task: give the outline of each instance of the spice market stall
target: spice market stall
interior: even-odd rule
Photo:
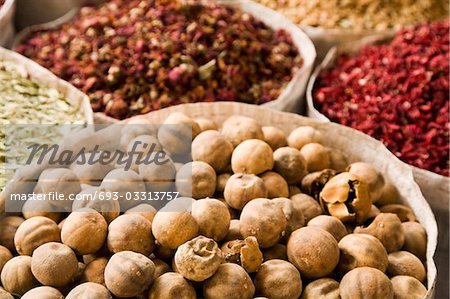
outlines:
[[[48,0],[36,10],[37,1],[18,0],[15,28],[37,23],[28,12],[44,18],[69,11],[56,20],[26,28],[14,37],[13,52],[0,48],[0,191],[0,243],[0,298],[80,298],[85,295],[97,298],[235,298],[290,298],[313,299],[320,297],[349,299],[448,298],[448,222],[450,133],[449,98],[449,29],[448,0],[343,1],[155,0]],[[44,160],[21,167],[29,142],[51,144],[66,154],[84,151],[90,159]],[[47,136],[38,124],[78,124],[81,130],[53,132]],[[0,43],[5,6],[14,11],[14,0],[0,1]],[[69,200],[55,201],[44,194],[60,194]],[[281,111],[301,113],[306,109],[309,118]],[[164,163],[153,163],[160,154],[165,158]],[[134,150],[148,158],[145,163]],[[17,194],[24,200],[14,203]],[[320,64],[311,75],[314,63]]]

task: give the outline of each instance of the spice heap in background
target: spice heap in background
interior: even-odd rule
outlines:
[[[238,101],[259,104],[275,100],[302,64],[302,59],[287,33],[283,31],[274,31],[250,15],[226,6],[210,3],[203,5],[182,4],[178,1],[166,1],[162,4],[157,1],[139,0],[112,0],[97,8],[84,6],[73,21],[53,30],[35,32],[16,50],[36,61],[89,95],[94,111],[103,111],[108,115],[120,119],[177,104],[204,101]]]
[[[4,187],[6,181],[18,166],[14,164],[23,164],[23,159],[27,159],[29,154],[27,147],[33,144],[51,144],[61,140],[62,134],[55,125],[54,129],[49,128],[46,135],[42,133],[42,127],[37,126],[33,128],[33,124],[85,124],[85,119],[83,115],[80,111],[80,107],[75,107],[56,90],[39,84],[27,78],[27,74],[25,70],[18,67],[16,63],[4,61],[0,60],[0,97],[1,101],[0,112],[0,190]],[[8,153],[8,169],[5,168],[7,146],[15,150]],[[19,126],[12,128],[6,128],[10,125],[17,125],[19,124],[31,124],[27,126]],[[9,129],[14,129],[14,133],[6,134]]]
[[[7,0],[0,0],[0,8],[3,6],[6,1]]]
[[[319,76],[313,93],[315,104],[319,110],[333,121],[355,128],[381,141],[399,158],[409,164],[447,176],[449,175],[449,80],[449,21],[445,21],[401,31],[389,44],[377,46],[366,46],[355,56],[341,56],[332,69],[323,71]]]
[[[277,127],[262,127],[255,119],[234,115],[227,119],[220,130],[217,124],[207,119],[196,120],[180,112],[169,115],[164,124],[192,124],[192,162],[178,166],[170,159],[164,164],[139,165],[138,170],[113,169],[107,174],[104,165],[93,164],[72,168],[50,168],[41,173],[35,189],[66,194],[80,192],[94,195],[73,202],[72,213],[47,212],[39,213],[32,209],[33,201],[25,203],[22,216],[8,216],[0,221],[0,268],[2,285],[6,291],[24,298],[58,298],[68,293],[67,299],[81,298],[88,293],[97,298],[111,298],[111,294],[121,298],[235,298],[250,299],[259,296],[267,298],[343,298],[402,298],[401,294],[408,294],[408,298],[421,298],[425,296],[427,234],[409,207],[401,205],[398,190],[372,165],[362,162],[349,164],[344,152],[321,145],[324,135],[311,127],[298,127],[287,135]],[[109,191],[153,191],[154,182],[173,181],[182,196],[171,201],[160,211],[146,203],[132,208],[133,200],[102,200],[101,193]],[[135,141],[150,138],[176,159],[176,153],[184,150],[184,145],[177,142],[180,132],[172,134],[162,126],[158,131],[142,126],[140,137],[123,128],[121,142],[123,147],[134,146]],[[76,173],[88,171],[101,175],[102,184],[82,189]],[[44,296],[45,292],[53,292],[53,296]]]
[[[391,28],[399,29],[405,26],[422,22],[444,19],[448,17],[449,9],[449,0],[425,0],[421,1],[411,0],[347,0],[345,1],[339,0],[257,0],[256,1],[280,12],[287,16],[294,22],[301,25],[317,27],[329,29],[336,28],[354,30],[383,30]]]

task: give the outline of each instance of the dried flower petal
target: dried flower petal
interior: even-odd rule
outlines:
[[[449,21],[427,24],[399,32],[390,44],[378,46],[366,46],[355,56],[341,56],[332,69],[323,71],[319,76],[313,92],[314,101],[320,111],[333,121],[355,128],[383,142],[395,155],[406,163],[444,175],[449,177],[449,157],[450,153],[449,134],[450,123],[449,118],[449,67],[450,62],[449,41]]]

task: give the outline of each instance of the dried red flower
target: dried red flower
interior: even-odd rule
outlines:
[[[274,31],[250,15],[230,7],[213,3],[201,4],[173,1],[128,0],[111,0],[98,7],[84,7],[72,22],[55,29],[34,32],[16,50],[31,58],[74,85],[90,96],[94,111],[103,111],[110,116],[121,119],[176,104],[203,101],[237,101],[260,104],[276,99],[302,63],[302,59],[292,42],[290,35],[282,30]]]
[[[449,177],[449,131],[450,127],[449,116],[449,30],[450,20],[417,26],[411,29],[400,31],[389,44],[378,46],[366,46],[355,56],[341,56],[332,69],[323,71],[319,76],[313,92],[314,101],[318,109],[331,120],[360,130],[383,142],[396,156],[407,163]]]

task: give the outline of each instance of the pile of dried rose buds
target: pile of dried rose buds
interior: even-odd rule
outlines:
[[[90,96],[94,111],[104,111],[107,115],[120,119],[177,104],[204,101],[236,101],[259,104],[274,100],[279,96],[294,74],[302,66],[302,59],[287,32],[273,30],[249,14],[227,6],[213,3],[199,4],[188,4],[177,1],[123,0],[112,0],[98,7],[83,7],[73,21],[55,29],[34,32],[16,50],[31,58],[74,85]]]
[[[338,59],[332,69],[324,71],[320,74],[313,93],[314,100],[317,108],[333,121],[358,129],[380,140],[400,159],[410,164],[449,177],[449,58],[449,29],[450,21],[421,25],[411,29],[400,31],[389,44],[378,46],[365,46],[357,56],[343,56]]]

